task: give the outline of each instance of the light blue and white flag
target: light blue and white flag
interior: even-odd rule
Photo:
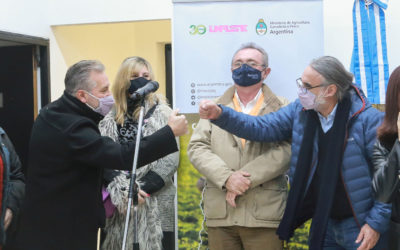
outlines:
[[[363,91],[371,103],[380,104],[385,104],[385,94],[389,76],[389,70],[387,54],[386,35],[385,14],[384,10],[387,8],[388,0],[355,0],[353,10],[354,45],[351,66],[351,70],[355,77],[355,82],[357,86],[361,87]]]

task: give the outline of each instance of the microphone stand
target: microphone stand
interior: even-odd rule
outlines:
[[[138,207],[137,209],[138,203],[138,199],[137,194],[134,198],[133,195],[134,193],[138,194],[139,187],[136,183],[136,177],[137,161],[139,153],[139,148],[141,136],[142,126],[144,114],[144,95],[141,99],[141,104],[139,116],[138,131],[136,138],[136,142],[135,147],[133,164],[131,173],[129,189],[128,198],[128,204],[126,216],[124,233],[122,246],[122,250],[126,250],[126,242],[128,230],[132,200],[133,199],[134,210],[133,214],[134,224],[134,233],[133,250],[140,250],[139,244],[138,237]]]

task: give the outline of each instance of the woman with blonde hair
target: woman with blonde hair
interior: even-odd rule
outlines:
[[[179,153],[176,152],[138,169],[136,173],[140,189],[147,193],[144,203],[138,206],[138,232],[140,249],[175,249],[174,232],[175,219],[174,199],[176,190],[172,178],[177,169],[179,161]],[[138,125],[139,113],[141,100],[133,100],[128,96],[154,79],[152,68],[148,61],[140,57],[129,57],[124,60],[117,74],[112,90],[115,101],[115,106],[104,118],[99,125],[100,132],[105,135],[120,143],[136,140]],[[109,250],[121,248],[126,214],[129,184],[129,174],[123,171],[107,170],[104,175],[104,183],[113,204],[116,208],[113,213],[108,215],[105,228],[106,235],[101,249]],[[142,128],[142,136],[149,136],[167,124],[169,115],[172,111],[162,95],[151,93],[144,97],[144,118]],[[132,249],[133,243],[133,219],[131,217],[128,232],[127,243],[128,249]]]

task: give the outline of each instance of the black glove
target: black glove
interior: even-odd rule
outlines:
[[[165,185],[165,183],[163,179],[156,173],[150,170],[147,174],[140,179],[139,182],[144,183],[141,185],[141,189],[147,193],[150,194],[152,194],[162,189]]]

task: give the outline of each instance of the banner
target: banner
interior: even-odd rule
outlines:
[[[285,97],[291,101],[297,99],[297,88],[295,80],[301,76],[303,71],[313,58],[323,56],[323,10],[322,1],[317,0],[273,1],[224,1],[220,2],[187,0],[183,2],[175,0],[173,10],[173,77],[174,91],[173,98],[174,108],[179,108],[181,113],[185,113],[191,127],[190,133],[198,120],[198,104],[203,99],[213,99],[219,97],[233,82],[231,75],[231,61],[234,53],[244,43],[253,42],[264,48],[269,55],[269,66],[272,70],[265,82],[277,95]],[[207,235],[202,228],[205,224],[201,206],[202,196],[200,174],[190,163],[186,151],[191,133],[180,138],[180,165],[178,171],[178,219],[179,249],[207,249]],[[296,235],[292,244],[300,249],[306,248],[307,240],[308,225],[303,229],[304,233]]]
[[[173,11],[173,33],[174,105],[180,108],[181,113],[197,113],[199,100],[204,99],[212,99],[221,95],[227,88],[233,84],[231,76],[231,61],[233,54],[243,43],[254,42],[264,48],[269,55],[271,72],[265,83],[278,95],[283,96],[292,101],[297,97],[297,90],[295,80],[300,77],[303,71],[312,59],[323,55],[323,14],[322,1],[238,1],[231,2],[174,3]]]

